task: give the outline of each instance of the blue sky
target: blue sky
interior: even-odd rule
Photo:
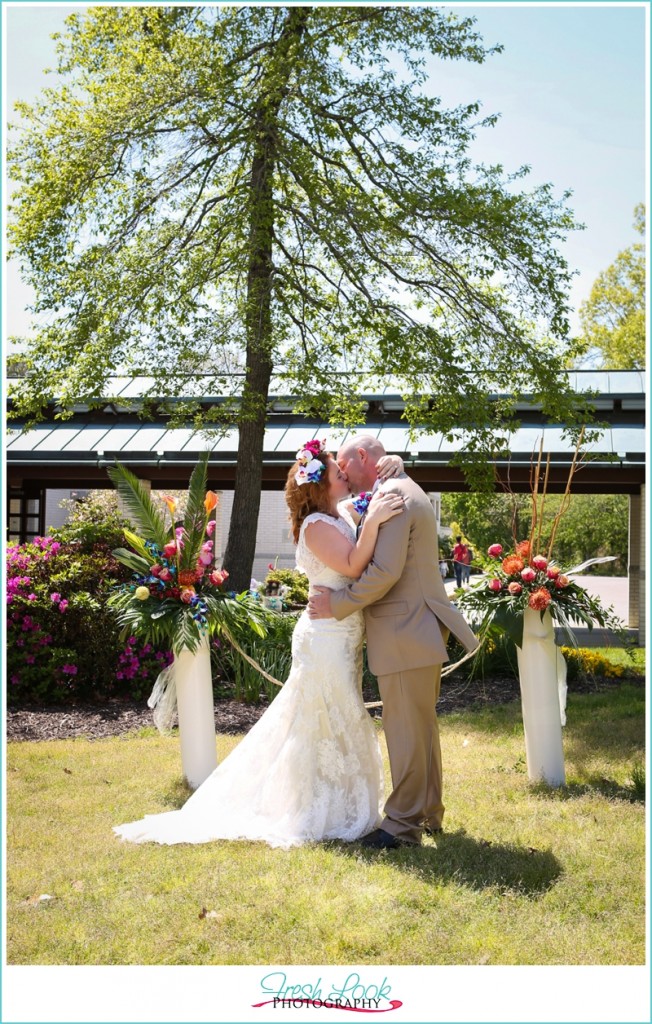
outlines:
[[[482,65],[437,61],[432,64],[432,89],[446,105],[481,100],[484,114],[500,113],[498,126],[481,131],[470,154],[477,162],[501,163],[507,172],[528,163],[532,168],[530,183],[552,182],[558,195],[567,189],[574,191],[570,204],[587,230],[573,234],[562,250],[577,273],[570,296],[576,309],[587,296],[597,275],[611,263],[618,252],[638,239],[632,228],[634,205],[646,199],[646,71],[645,67],[646,5],[620,3],[603,6],[584,3],[575,6],[526,4],[443,4],[459,15],[477,17],[477,27],[487,44],[502,43],[506,49]],[[73,7],[49,3],[39,6],[23,3],[6,5],[6,104],[9,111],[16,98],[30,100],[54,77],[42,75],[42,68],[54,65],[54,44],[49,38]],[[14,267],[8,273],[7,333],[24,333],[27,321],[23,311],[30,293],[20,282]]]

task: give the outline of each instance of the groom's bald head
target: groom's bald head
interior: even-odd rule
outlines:
[[[358,434],[343,444],[337,452],[337,464],[346,475],[353,491],[371,489],[377,478],[376,466],[378,462],[386,453],[383,445],[377,438],[367,434]]]

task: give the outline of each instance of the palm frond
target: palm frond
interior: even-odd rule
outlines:
[[[169,539],[169,534],[162,516],[155,507],[150,495],[141,480],[125,467],[116,461],[115,466],[107,469],[108,474],[123,501],[131,520],[146,538],[152,540],[162,549]]]
[[[205,536],[207,517],[204,504],[206,493],[209,452],[205,451],[200,456],[190,478],[184,523],[183,547],[180,558],[180,569],[194,568],[198,559],[201,546]]]
[[[118,561],[140,574],[144,574],[148,573],[151,562],[142,557],[141,555],[124,548],[117,548],[111,552]]]
[[[153,563],[153,557],[151,553],[144,544],[143,540],[130,530],[124,529],[123,531],[125,538],[137,554],[146,560],[148,568]]]

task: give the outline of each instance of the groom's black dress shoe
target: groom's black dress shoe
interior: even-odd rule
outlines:
[[[374,849],[396,849],[404,845],[400,840],[381,828],[378,828],[361,839],[360,841],[363,846]]]

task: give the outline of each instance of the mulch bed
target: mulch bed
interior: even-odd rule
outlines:
[[[133,702],[122,700],[112,700],[102,703],[81,703],[65,706],[26,706],[9,708],[7,714],[7,738],[11,741],[33,741],[78,738],[99,739],[124,734],[154,725],[151,711],[144,702]],[[442,715],[471,707],[475,708],[514,701],[519,698],[519,684],[515,678],[493,678],[472,682],[452,676],[444,680],[437,712]],[[254,705],[231,699],[219,699],[215,706],[215,724],[217,733],[236,734],[247,732],[266,710],[267,702]],[[605,679],[597,681],[574,681],[568,689],[572,692],[595,692],[619,685],[619,679]],[[365,693],[365,701],[375,700],[374,695]],[[382,709],[374,709],[373,714],[380,715]]]

